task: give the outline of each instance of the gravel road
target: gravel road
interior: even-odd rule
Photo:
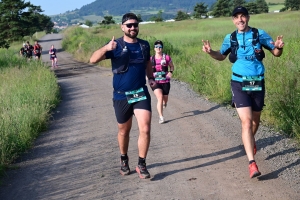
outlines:
[[[299,150],[293,140],[286,138],[270,128],[261,126],[256,137],[258,150],[256,160],[262,174],[259,178],[250,179],[248,172],[248,163],[241,139],[241,128],[239,120],[234,109],[216,104],[206,100],[192,91],[187,84],[174,80],[171,83],[170,99],[165,112],[166,124],[158,124],[158,117],[155,107],[156,101],[151,90],[153,112],[150,150],[147,159],[147,165],[152,176],[151,180],[141,180],[134,170],[131,175],[124,177],[119,174],[119,153],[117,141],[117,126],[112,105],[112,75],[111,70],[83,63],[76,62],[71,55],[61,49],[61,42],[62,36],[58,34],[51,34],[42,38],[40,43],[43,47],[43,61],[50,64],[48,52],[52,43],[58,50],[59,69],[55,70],[61,90],[62,102],[53,112],[48,131],[41,134],[34,143],[34,147],[22,155],[13,165],[13,169],[8,171],[0,187],[0,200],[50,200],[73,199],[87,200],[108,199],[126,199],[135,200],[139,199],[194,200],[224,200],[228,199],[247,200],[253,199],[274,200],[300,200],[300,167]],[[138,129],[136,121],[134,120],[131,134],[129,152],[130,166],[133,171],[138,161],[137,146]]]

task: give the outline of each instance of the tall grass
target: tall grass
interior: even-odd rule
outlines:
[[[25,59],[19,57],[15,50],[5,50],[1,49],[0,52],[0,174],[3,172],[4,168],[14,160],[19,154],[29,148],[34,140],[41,131],[45,130],[50,114],[50,110],[58,104],[59,100],[59,90],[54,73],[49,70],[43,63],[36,61],[31,61],[29,62]]]
[[[208,55],[202,52],[202,40],[209,40],[214,50],[219,49],[226,34],[232,33],[235,28],[230,17],[225,18],[220,18],[200,20],[192,20],[164,23],[146,24],[140,25],[140,30],[139,37],[148,40],[153,49],[153,44],[156,39],[161,39],[164,43],[164,51],[171,55],[175,68],[173,77],[186,82],[190,84],[193,89],[208,98],[219,103],[228,104],[231,100],[230,84],[231,70],[231,64],[228,60],[221,62],[214,60]],[[266,52],[266,58],[263,60],[266,68],[266,106],[263,112],[263,119],[266,123],[283,130],[290,135],[300,139],[300,123],[299,119],[300,113],[300,90],[298,78],[300,76],[299,59],[300,45],[299,47],[300,26],[295,25],[300,23],[300,11],[295,12],[273,13],[255,15],[251,16],[249,25],[254,27],[263,29],[275,39],[279,35],[284,35],[285,46],[283,54],[280,58],[273,57],[270,52]],[[63,42],[65,48],[76,56],[78,48],[81,42],[81,56],[84,55],[84,60],[88,60],[92,53],[94,51],[110,40],[113,35],[117,37],[122,35],[119,25],[113,25],[109,28],[98,27],[90,30],[85,30],[77,28],[69,29]],[[110,62],[101,62],[101,66],[110,66]]]

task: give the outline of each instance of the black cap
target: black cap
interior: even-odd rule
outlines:
[[[163,42],[160,40],[156,40],[158,41],[155,41],[154,45],[161,44],[162,48],[163,46]]]
[[[133,19],[138,21],[138,20],[137,16],[133,13],[127,13],[123,15],[122,20],[122,24],[128,20]]]
[[[245,7],[239,6],[235,8],[232,13],[232,16],[234,16],[238,13],[242,13],[246,15],[250,15],[248,13],[248,11]]]

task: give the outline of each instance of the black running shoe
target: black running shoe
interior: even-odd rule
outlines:
[[[130,169],[128,163],[128,159],[126,160],[121,160],[121,165],[120,174],[124,176],[125,175],[129,175],[130,173]]]
[[[141,163],[143,164],[138,164],[140,165],[136,166],[136,170],[138,174],[141,179],[145,179],[150,178],[150,174],[147,169],[146,164],[147,163]]]

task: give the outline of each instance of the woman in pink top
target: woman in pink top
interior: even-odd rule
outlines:
[[[163,108],[166,108],[168,100],[168,97],[170,89],[170,79],[174,70],[174,66],[172,62],[171,57],[163,52],[163,42],[159,40],[158,40],[154,43],[155,47],[154,49],[155,51],[155,55],[150,58],[151,62],[152,62],[153,76],[156,82],[156,86],[152,88],[157,99],[157,108],[159,116],[159,123],[161,124],[165,122],[163,115]]]

